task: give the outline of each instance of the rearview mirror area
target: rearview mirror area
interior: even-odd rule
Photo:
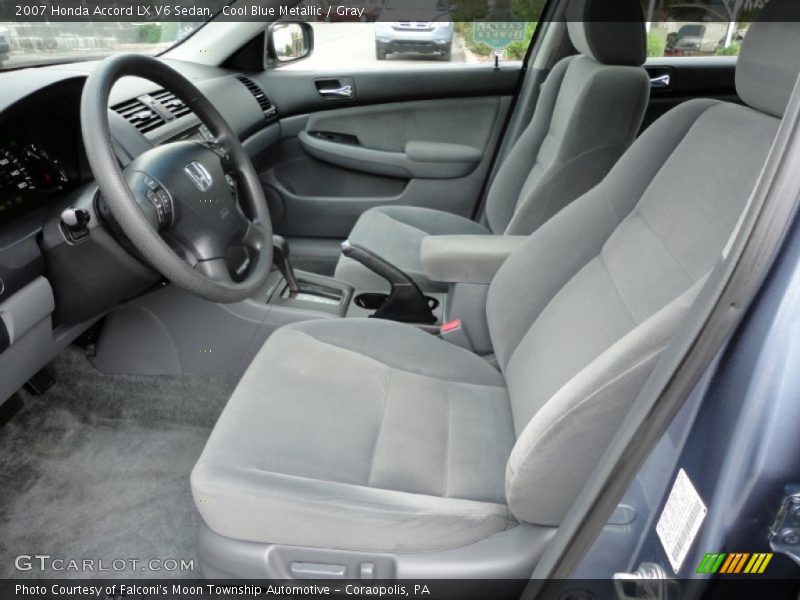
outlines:
[[[272,24],[268,31],[268,46],[267,51],[269,60],[274,63],[282,64],[297,61],[310,55],[313,49],[313,29],[307,23],[297,22],[280,22]]]

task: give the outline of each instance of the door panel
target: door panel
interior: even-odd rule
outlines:
[[[521,63],[505,63],[497,69],[487,64],[465,65],[430,65],[361,69],[350,71],[327,71],[323,72],[276,68],[247,76],[259,83],[279,110],[281,117],[309,114],[351,106],[363,106],[419,100],[511,95],[515,91],[521,72]],[[326,98],[321,95],[316,84],[321,81],[350,81],[353,87],[352,97]],[[297,65],[302,68],[302,61]]]
[[[266,192],[276,232],[289,237],[346,238],[360,214],[371,207],[385,205],[407,205],[433,208],[468,217],[474,213],[507,114],[520,70],[510,66],[495,70],[486,64],[473,67],[368,70],[338,75],[274,70],[258,78],[281,116],[281,140],[257,164]],[[319,90],[333,89],[333,84],[344,81],[353,88],[352,96],[333,99],[320,96]],[[311,109],[299,115],[299,109]]]

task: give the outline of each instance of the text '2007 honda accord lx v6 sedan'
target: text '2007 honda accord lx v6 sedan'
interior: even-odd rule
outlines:
[[[800,235],[797,222],[800,175],[800,4],[791,0],[751,2],[644,0],[435,1],[89,0],[0,7],[0,598],[418,597],[423,598],[796,598],[800,589],[800,369]]]

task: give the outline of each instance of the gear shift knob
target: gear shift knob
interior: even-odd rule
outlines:
[[[284,277],[291,293],[296,294],[300,292],[299,285],[295,276],[294,270],[290,261],[290,252],[288,242],[281,235],[273,235],[273,261]]]

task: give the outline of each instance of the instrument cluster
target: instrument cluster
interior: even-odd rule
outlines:
[[[43,107],[43,99],[39,97],[30,102],[23,102],[0,118],[0,225],[5,225],[21,216],[48,205],[73,190],[86,179],[82,165],[85,161],[83,149],[74,115],[74,102],[65,103],[58,97]]]

